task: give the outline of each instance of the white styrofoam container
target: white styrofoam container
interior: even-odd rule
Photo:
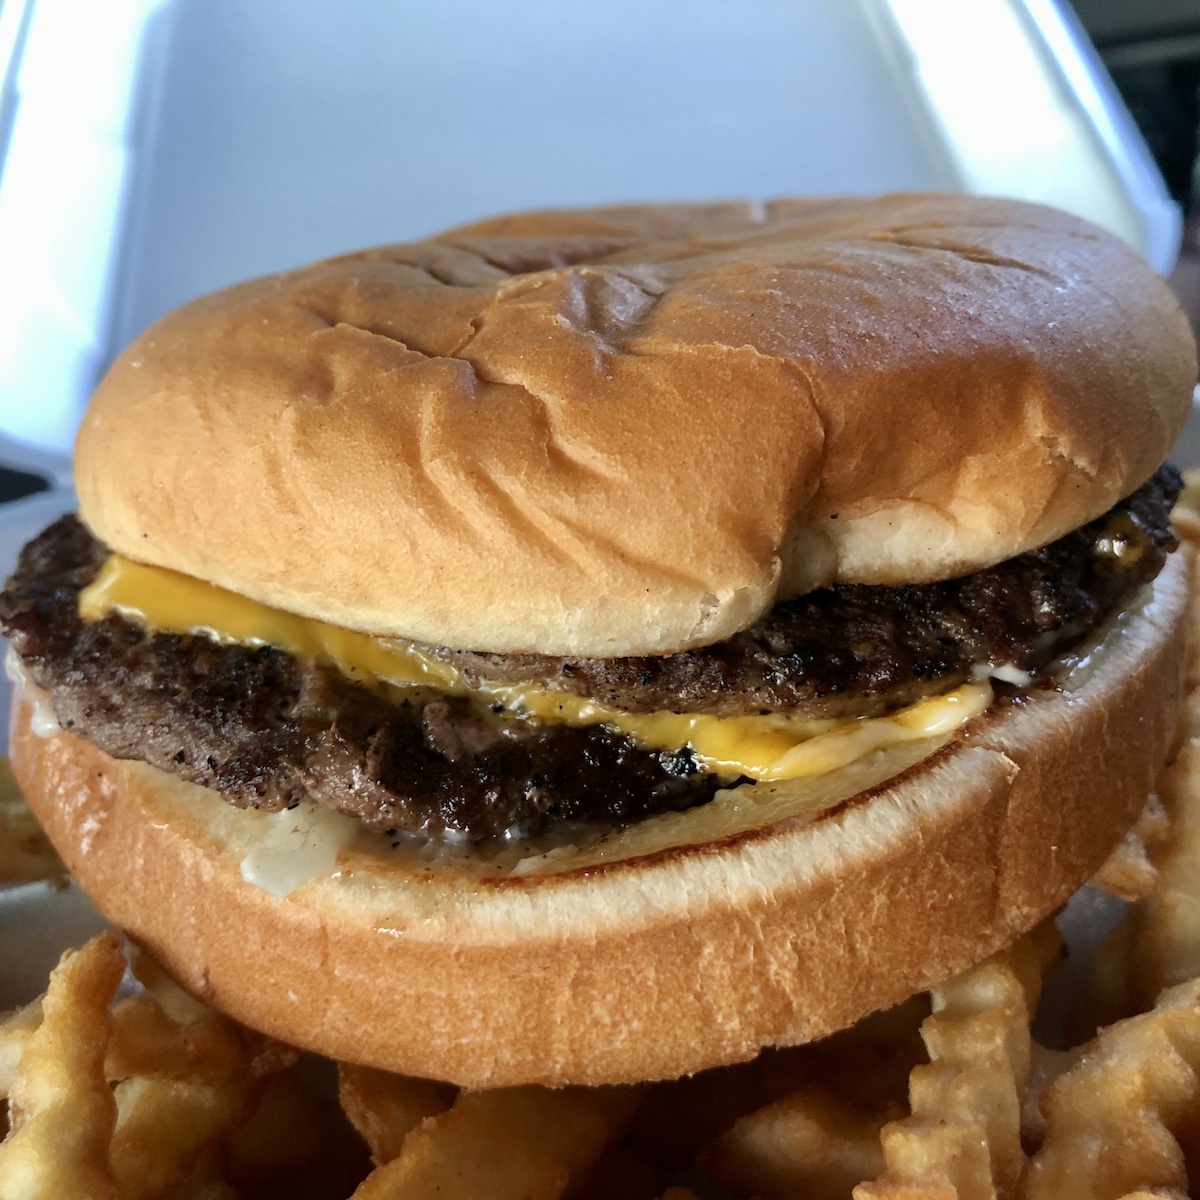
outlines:
[[[1138,134],[1070,14],[1053,0],[527,0],[517,5],[464,0],[144,0],[3,0],[0,26],[0,432],[64,457],[88,392],[115,351],[147,323],[194,295],[242,278],[369,244],[419,236],[442,226],[510,208],[619,201],[944,188],[1010,195],[1061,205],[1116,231],[1165,271],[1177,252],[1180,221]]]

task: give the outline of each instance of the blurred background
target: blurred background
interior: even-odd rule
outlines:
[[[73,428],[92,385],[118,348],[173,305],[242,278],[377,242],[404,240],[503,209],[626,201],[942,188],[1015,196],[1060,205],[1113,229],[1169,277],[1200,320],[1196,163],[1200,58],[1200,0],[977,0],[526,0],[508,5],[462,0],[109,0],[0,0],[0,430],[0,462],[65,472]]]
[[[1200,0],[1074,0],[1074,9],[1146,141],[1169,190],[1186,217],[1180,260],[1170,279],[1188,311],[1195,329],[1200,334],[1200,176],[1197,157],[1200,111]]]

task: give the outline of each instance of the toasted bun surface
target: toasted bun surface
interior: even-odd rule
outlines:
[[[277,607],[359,629],[463,648],[613,656],[665,652],[725,639],[784,598],[833,581],[891,584],[954,577],[1047,542],[1104,511],[1152,474],[1183,424],[1196,371],[1194,346],[1179,307],[1152,270],[1114,237],[1060,212],[1010,201],[903,195],[871,199],[624,208],[517,215],[251,282],[188,305],[144,333],[121,356],[99,388],[78,437],[75,475],[84,519],[104,542],[129,557],[189,573]]]
[[[258,817],[141,763],[114,760],[76,736],[37,737],[22,712],[11,746],[16,774],[65,863],[105,914],[146,946],[192,993],[250,1025],[333,1057],[471,1086],[623,1082],[673,1076],[750,1057],[763,1045],[793,1043],[825,1035],[985,957],[1043,918],[1092,874],[1138,814],[1173,738],[1181,686],[1187,555],[1181,551],[1166,567],[1150,604],[1134,611],[1063,693],[1040,693],[988,712],[950,748],[813,824],[790,821],[707,844],[555,875],[486,881],[400,870],[377,859],[353,855],[282,900],[241,881],[245,823]]]

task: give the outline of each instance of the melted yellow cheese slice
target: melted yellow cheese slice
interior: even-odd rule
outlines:
[[[114,610],[150,628],[184,634],[201,634],[227,642],[278,647],[298,657],[331,662],[351,678],[403,688],[432,688],[446,694],[472,697],[514,716],[579,726],[602,724],[614,727],[644,748],[674,752],[686,746],[707,769],[726,777],[744,776],[763,782],[824,774],[893,744],[948,735],[988,706],[993,694],[987,681],[969,683],[882,717],[816,721],[782,713],[726,718],[706,714],[634,713],[608,707],[575,694],[534,684],[486,683],[470,686],[461,672],[400,640],[378,637],[276,610],[216,586],[169,570],[144,565],[113,555],[79,599],[83,619],[96,620]]]

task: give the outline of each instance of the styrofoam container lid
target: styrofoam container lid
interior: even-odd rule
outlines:
[[[255,275],[370,244],[418,237],[450,224],[511,208],[625,201],[945,188],[1014,196],[1060,205],[1113,229],[1165,271],[1178,251],[1180,221],[1139,136],[1072,17],[1049,0],[552,0],[497,5],[479,0],[254,0],[5,0],[0,10],[0,357],[0,432],[65,456],[88,393],[115,350],[162,313],[197,294]]]

